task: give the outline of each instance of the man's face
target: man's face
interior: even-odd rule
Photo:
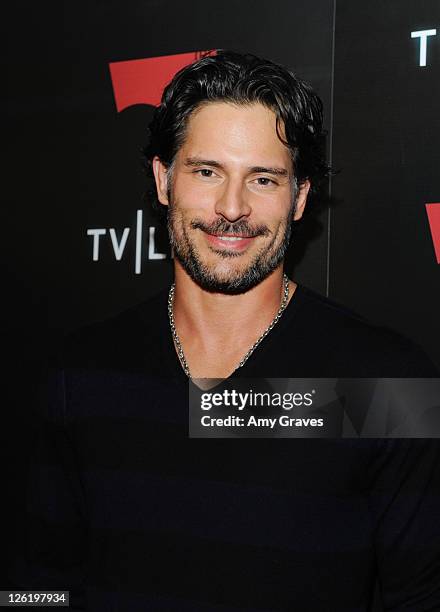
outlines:
[[[297,194],[290,152],[277,136],[275,113],[260,104],[237,106],[229,103],[217,102],[203,105],[192,114],[188,121],[185,141],[176,155],[171,173],[166,174],[166,169],[156,157],[153,163],[160,202],[170,205],[168,223],[171,243],[176,259],[195,282],[205,290],[228,293],[241,293],[258,284],[281,264],[290,239],[291,222],[301,217],[309,186],[307,182]]]

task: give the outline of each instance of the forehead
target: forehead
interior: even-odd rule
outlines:
[[[217,159],[225,163],[229,161],[251,165],[284,165],[286,169],[290,169],[291,157],[289,149],[282,143],[277,134],[276,127],[276,115],[272,110],[258,103],[243,105],[238,105],[226,102],[209,102],[201,106],[194,111],[188,120],[185,138],[177,156],[198,156],[208,159]]]

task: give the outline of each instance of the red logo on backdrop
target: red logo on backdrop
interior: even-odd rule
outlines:
[[[181,68],[192,63],[202,57],[216,54],[216,49],[149,58],[113,62],[109,64],[111,78],[117,111],[120,112],[126,108],[138,104],[146,104],[154,106],[159,104],[165,86]],[[440,203],[428,203],[426,207],[437,263],[440,263]]]
[[[133,60],[113,62],[109,64],[110,72],[117,110],[119,112],[130,106],[138,104],[159,105],[162,93],[165,86],[181,68],[192,63],[198,59],[207,55],[215,55],[217,50],[210,50],[149,58]]]
[[[440,265],[440,203],[427,203],[426,207],[430,228],[432,238],[437,261]]]

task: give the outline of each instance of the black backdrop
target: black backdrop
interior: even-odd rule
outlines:
[[[93,2],[18,3],[3,16],[8,32],[8,48],[0,60],[7,79],[4,154],[10,163],[3,184],[3,240],[4,253],[2,334],[4,354],[9,365],[7,386],[12,392],[3,406],[2,446],[9,469],[5,481],[5,526],[10,524],[23,495],[23,479],[26,469],[34,388],[49,345],[64,332],[110,315],[146,298],[170,282],[172,270],[163,229],[151,211],[139,155],[153,107],[138,103],[118,113],[109,64],[221,48],[252,52],[284,64],[312,83],[324,101],[328,154],[335,168],[341,170],[310,207],[304,220],[296,227],[288,267],[294,279],[349,306],[372,320],[392,327],[414,339],[440,364],[438,314],[440,310],[439,271],[425,205],[440,202],[439,168],[440,6],[437,0],[354,1],[350,0],[252,0],[218,3],[147,0]],[[140,273],[135,273],[137,210],[142,210],[142,247]],[[427,39],[426,66],[420,66],[420,37],[411,38],[411,32],[436,29]],[[117,245],[129,227],[125,250],[117,261],[111,239],[112,227]],[[105,230],[99,241],[99,258],[93,262],[93,236],[87,230]],[[166,259],[152,259],[155,253],[168,254]],[[13,545],[8,528],[3,539]]]

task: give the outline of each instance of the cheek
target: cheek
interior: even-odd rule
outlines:
[[[278,218],[284,222],[289,223],[293,221],[294,208],[293,201],[293,196],[289,189],[289,193],[284,196],[279,202],[278,214]]]
[[[202,184],[194,179],[191,175],[181,175],[176,177],[173,188],[174,198],[178,204],[179,208],[187,210],[199,210],[214,205],[216,200],[215,189],[211,188],[207,188],[207,185]]]
[[[261,222],[274,227],[285,224],[291,221],[293,217],[293,208],[292,210],[290,199],[285,197],[267,196],[263,200],[263,198],[254,199],[252,203],[253,221],[257,222]]]

